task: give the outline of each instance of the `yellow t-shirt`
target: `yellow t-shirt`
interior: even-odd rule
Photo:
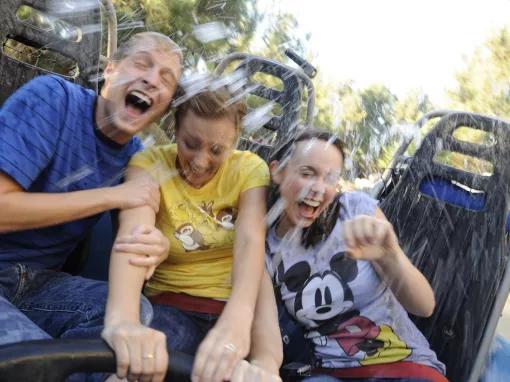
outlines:
[[[168,259],[159,266],[151,279],[146,285],[144,293],[150,296],[168,291],[184,293],[195,296],[222,299],[226,299],[230,296],[233,247],[235,235],[234,224],[237,214],[239,197],[242,192],[252,188],[270,185],[268,165],[255,154],[247,151],[234,150],[212,179],[198,190],[187,184],[178,173],[176,168],[177,144],[172,144],[151,148],[135,155],[130,162],[130,166],[141,167],[157,178],[160,183],[161,203],[155,225],[170,239],[170,249]]]

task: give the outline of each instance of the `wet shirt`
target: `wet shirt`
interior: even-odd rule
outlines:
[[[132,139],[127,145],[121,146],[101,135],[96,128],[94,114],[97,96],[94,92],[55,76],[40,76],[29,82],[12,95],[3,105],[0,111],[0,171],[13,179],[27,192],[48,193],[62,193],[90,189],[118,184],[122,178],[123,171],[132,155],[142,147],[138,138]],[[19,262],[37,268],[54,268],[62,266],[67,257],[85,236],[101,215],[97,215],[75,221],[50,227],[0,234],[0,269]]]
[[[378,203],[363,192],[343,193],[340,199],[342,206],[339,218],[330,236],[322,243],[307,249],[300,245],[300,237],[291,237],[277,238],[273,227],[268,234],[266,245],[266,264],[275,284],[279,288],[285,305],[290,314],[306,328],[306,336],[313,341],[316,356],[323,368],[342,368],[389,363],[399,361],[410,361],[434,367],[444,374],[444,365],[438,361],[425,338],[412,322],[388,286],[381,280],[370,262],[354,260],[346,256],[342,230],[343,221],[351,219],[357,215],[374,215]]]
[[[240,194],[248,189],[269,185],[269,172],[267,164],[255,154],[247,151],[233,151],[210,181],[199,189],[193,188],[185,182],[176,170],[177,148],[175,144],[164,146],[154,147],[136,155],[129,165],[140,167],[153,174],[160,181],[161,203],[157,217],[156,226],[170,239],[170,252],[167,260],[158,267],[154,275],[146,285],[145,294],[152,295],[167,291],[190,294],[194,296],[224,299],[229,298],[231,287],[231,273],[235,232],[235,222],[237,215]]]

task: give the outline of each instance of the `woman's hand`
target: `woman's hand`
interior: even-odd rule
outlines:
[[[240,360],[235,367],[234,371],[230,380],[230,382],[282,382],[282,381],[278,374],[273,373],[256,364],[256,362],[249,362],[244,360]]]
[[[345,221],[343,227],[344,235],[344,239],[348,249],[348,253],[352,258],[360,260],[378,260],[389,253],[395,253],[400,249],[396,235],[391,224],[387,220],[373,216],[360,215],[351,220]]]
[[[124,235],[116,238],[113,249],[118,252],[141,255],[130,259],[129,263],[136,266],[148,268],[145,277],[146,281],[152,276],[156,267],[164,261],[168,256],[170,244],[168,238],[163,235],[158,229],[152,226],[145,225],[141,225],[136,227],[130,235]]]
[[[250,327],[246,325],[246,321],[237,317],[226,317],[222,314],[214,327],[210,330],[205,338],[200,345],[196,354],[192,374],[192,382],[222,382],[226,380],[230,380],[236,364],[248,355],[250,344]]]
[[[115,352],[117,363],[117,368],[116,375],[120,378],[126,378],[130,381],[151,382],[159,382],[163,381],[167,371],[168,363],[168,355],[166,347],[166,338],[163,333],[144,326],[138,323],[125,322],[121,322],[117,324],[107,324],[102,332],[101,336]]]

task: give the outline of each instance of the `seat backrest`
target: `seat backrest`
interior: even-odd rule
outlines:
[[[285,140],[298,125],[302,118],[301,113],[305,90],[307,91],[307,97],[306,115],[303,122],[310,126],[312,120],[315,97],[313,85],[310,78],[300,69],[296,69],[275,61],[260,57],[239,53],[227,56],[218,66],[215,73],[221,74],[230,63],[240,61],[234,71],[242,72],[245,81],[242,87],[247,96],[253,95],[268,102],[276,104],[280,110],[279,115],[272,115],[261,127],[269,131],[274,132],[275,136],[270,142],[261,143],[254,140],[250,140],[245,137],[241,139],[239,148],[256,152],[263,158],[267,160],[273,147],[276,147]],[[281,83],[281,90],[266,86],[256,78],[261,73],[274,78]]]
[[[452,113],[443,117],[425,138],[406,171],[392,192],[383,200],[381,207],[395,229],[404,251],[429,280],[435,292],[436,300],[436,310],[430,318],[414,318],[417,325],[427,338],[440,359],[447,365],[447,375],[451,381],[468,381],[475,360],[479,355],[480,347],[494,304],[503,275],[508,255],[508,246],[505,236],[505,229],[510,183],[510,125],[502,121],[479,115],[464,113]],[[488,162],[492,168],[491,174],[481,171],[476,173],[442,164],[439,159],[442,153],[454,152]],[[474,204],[469,205],[430,191],[430,183],[451,182],[471,194]],[[495,137],[495,141],[485,146],[458,140],[453,133],[460,127],[467,127],[485,131]]]
[[[0,11],[2,22],[0,26],[0,40],[2,44],[0,55],[0,105],[19,87],[34,77],[40,74],[54,73],[59,74],[68,79],[97,90],[97,83],[100,54],[102,25],[99,0],[74,0],[68,1],[44,0],[1,0],[0,5]],[[65,62],[65,68],[61,67]]]

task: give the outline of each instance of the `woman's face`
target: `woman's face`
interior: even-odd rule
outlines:
[[[236,133],[235,122],[226,117],[212,119],[206,119],[195,115],[191,110],[184,114],[176,131],[176,139],[179,171],[184,180],[193,187],[198,188],[202,187],[212,179],[232,150],[236,137]]]
[[[273,179],[279,186],[280,195],[284,203],[284,210],[279,228],[283,232],[294,227],[308,227],[328,206],[332,202],[338,191],[338,184],[343,164],[343,157],[337,147],[323,140],[314,139],[297,142],[293,154],[283,168],[278,168],[279,164],[275,161],[271,165]]]

